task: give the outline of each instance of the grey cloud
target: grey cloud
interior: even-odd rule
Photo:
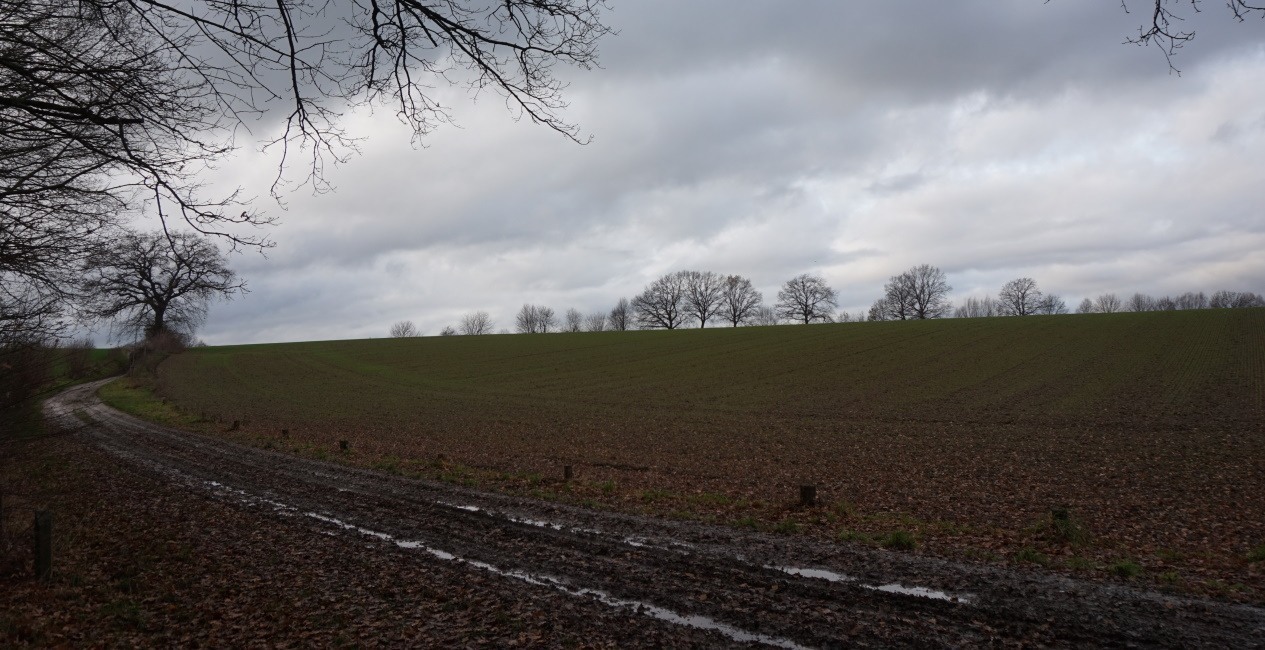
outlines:
[[[889,275],[924,261],[945,267],[958,293],[993,292],[1012,276],[1028,275],[1068,299],[1103,291],[1265,290],[1245,285],[1265,274],[1258,251],[1265,237],[1253,167],[1265,146],[1261,117],[1243,111],[1265,100],[1260,26],[1245,29],[1209,6],[1195,20],[1200,37],[1175,60],[1185,74],[1172,76],[1158,52],[1120,45],[1142,19],[1110,3],[999,3],[979,1],[956,3],[875,3],[637,2],[617,5],[612,18],[622,34],[604,45],[604,69],[569,73],[572,118],[596,138],[581,148],[540,127],[512,121],[496,98],[470,104],[463,91],[439,90],[463,128],[441,128],[417,151],[389,113],[349,115],[348,127],[369,137],[362,154],[330,175],[339,191],[319,196],[293,194],[269,257],[241,256],[239,268],[254,292],[213,309],[205,339],[217,342],[380,336],[395,319],[410,318],[432,334],[470,309],[487,309],[505,327],[523,301],[602,311],[664,272],[695,267],[750,276],[770,302],[783,280],[805,271],[825,273],[852,312],[870,305]],[[270,178],[265,159],[248,155],[225,179]]]

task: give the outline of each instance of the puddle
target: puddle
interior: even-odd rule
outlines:
[[[901,595],[933,599],[964,604],[973,604],[974,596],[966,594],[956,595],[939,590],[916,586],[907,586],[896,583],[890,583],[882,585],[873,585],[861,583],[857,585],[865,589]],[[765,568],[777,570],[793,575],[843,583],[854,583],[858,580],[851,576],[823,569],[765,565]]]
[[[307,517],[386,542],[391,543],[402,549],[423,551],[440,560],[456,562],[534,585],[548,587],[576,597],[591,597],[608,606],[623,609],[678,625],[717,632],[737,642],[754,642],[776,647],[800,650],[804,647],[790,640],[746,631],[701,615],[686,615],[641,601],[621,599],[601,590],[571,587],[561,580],[550,576],[505,569],[484,562],[466,559],[416,540],[401,540],[389,534],[355,525],[321,513],[309,511],[302,513]],[[243,501],[265,503],[281,511],[297,512],[296,507],[251,495],[244,491],[229,487],[215,481],[205,481],[206,486],[237,494]],[[509,517],[510,521],[561,530],[563,526],[542,521]],[[474,506],[440,503],[443,505],[473,512],[482,510]],[[597,531],[584,529],[584,532],[601,533]]]
[[[613,537],[608,532],[599,529],[579,527],[570,527],[563,524],[537,519],[518,517],[471,505],[466,505],[443,501],[434,501],[436,505],[469,512],[483,512],[493,517],[501,518],[514,523],[558,531],[591,535],[599,537]],[[646,548],[688,554],[688,552],[674,547],[689,549],[694,547],[690,544],[674,541],[668,541],[666,546],[654,544],[645,538],[635,537],[625,537],[617,539],[620,543],[639,548]]]
[[[780,648],[801,649],[805,647],[789,640],[745,631],[702,615],[683,615],[671,610],[640,601],[621,599],[600,590],[584,588],[573,588],[554,577],[504,569],[481,561],[467,560],[446,551],[431,547],[420,541],[397,539],[388,534],[347,523],[335,518],[308,511],[309,517],[388,542],[405,549],[424,551],[441,560],[458,562],[477,568],[539,586],[546,586],[573,596],[592,597],[611,607],[632,609],[638,613],[679,625],[718,632],[733,640],[740,642],[755,642]],[[555,524],[521,519],[521,523],[563,528]]]
[[[548,587],[576,597],[591,597],[611,607],[631,609],[637,613],[678,625],[717,632],[735,641],[758,643],[775,647],[800,649],[804,647],[790,640],[746,631],[705,616],[683,614],[645,602],[618,598],[601,590],[571,587],[560,579],[549,576],[504,569],[484,562],[466,559],[416,540],[402,540],[386,533],[365,528],[316,512],[302,512],[307,517],[392,544],[402,549],[423,551],[440,560],[456,562],[534,585]],[[889,593],[969,604],[974,600],[971,595],[955,595],[929,588],[892,583],[877,585],[857,584],[861,588]],[[765,567],[792,575],[841,583],[857,583],[857,578],[825,569],[765,565]],[[205,481],[206,486],[235,494],[245,502],[266,504],[285,514],[298,513],[297,509],[286,504],[253,495],[214,481]],[[509,521],[548,529],[604,535],[603,531],[592,529],[569,529],[563,525],[541,520],[506,516]],[[650,544],[645,538],[625,537],[620,542],[632,546],[669,550]],[[443,502],[435,502],[439,505],[470,512],[482,512],[481,507]],[[690,546],[673,542],[673,545]]]
[[[743,642],[753,642],[776,647],[803,650],[805,647],[786,639],[745,631],[701,615],[682,615],[674,611],[637,601],[620,599],[600,590],[586,589],[571,590],[564,587],[559,588],[576,595],[593,596],[603,603],[613,607],[630,608],[641,614],[676,624],[700,629],[717,631],[736,641]]]
[[[807,568],[766,566],[766,568],[771,568],[782,571],[789,574],[807,577],[827,580],[833,582],[855,582],[855,578],[834,572],[822,569],[815,569]]]
[[[463,505],[440,501],[436,501],[435,504],[442,506],[469,512],[481,512],[482,508],[470,505]]]
[[[563,530],[564,526],[550,522],[524,518],[519,518],[511,516],[506,516],[505,518],[512,522],[530,525],[535,527],[548,528],[554,530]]]

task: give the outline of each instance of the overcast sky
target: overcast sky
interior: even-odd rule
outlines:
[[[498,328],[513,329],[513,315],[524,302],[602,312],[666,272],[693,268],[749,276],[771,304],[781,283],[798,273],[821,273],[839,293],[840,307],[854,313],[869,308],[889,276],[924,262],[947,272],[954,300],[991,294],[1013,277],[1029,276],[1074,307],[1081,298],[1105,292],[1171,294],[1192,290],[1265,289],[1265,23],[1235,23],[1221,5],[1209,2],[1189,23],[1199,34],[1174,60],[1182,75],[1171,74],[1160,51],[1121,44],[1145,18],[1141,2],[1127,15],[1118,3],[1085,0],[920,2],[615,1],[605,20],[620,32],[601,43],[602,70],[558,70],[570,83],[565,120],[579,123],[592,144],[578,146],[544,127],[514,120],[498,97],[439,88],[460,126],[444,126],[417,149],[389,109],[349,115],[347,129],[365,138],[359,155],[327,174],[336,192],[314,196],[302,189],[286,197],[286,209],[262,197],[256,207],[281,218],[267,256],[247,252],[231,258],[251,293],[214,305],[200,336],[210,344],[382,337],[394,321],[409,319],[432,336],[473,310],[487,310]],[[247,147],[213,182],[266,197],[275,161]]]

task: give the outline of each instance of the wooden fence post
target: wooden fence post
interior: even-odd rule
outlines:
[[[37,580],[46,583],[51,577],[52,551],[52,525],[53,517],[50,511],[35,511],[34,541],[35,559],[35,575]]]
[[[572,480],[573,476],[573,469],[571,465],[564,465],[564,480],[568,481]]]
[[[801,506],[811,506],[815,505],[816,499],[816,489],[815,485],[800,485],[800,502]]]

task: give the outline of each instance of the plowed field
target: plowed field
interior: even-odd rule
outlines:
[[[971,558],[1106,579],[1140,581],[1237,600],[1265,601],[1265,310],[1256,309],[676,331],[399,339],[203,348],[172,357],[160,366],[156,389],[169,405],[148,405],[159,418],[249,443],[409,475],[431,477],[550,499],[900,548],[916,553]],[[817,485],[818,506],[796,505],[799,484]],[[130,394],[115,387],[106,399],[120,405]],[[565,465],[573,466],[575,480],[561,481]],[[1066,521],[1050,517],[1055,509],[1066,509]]]

